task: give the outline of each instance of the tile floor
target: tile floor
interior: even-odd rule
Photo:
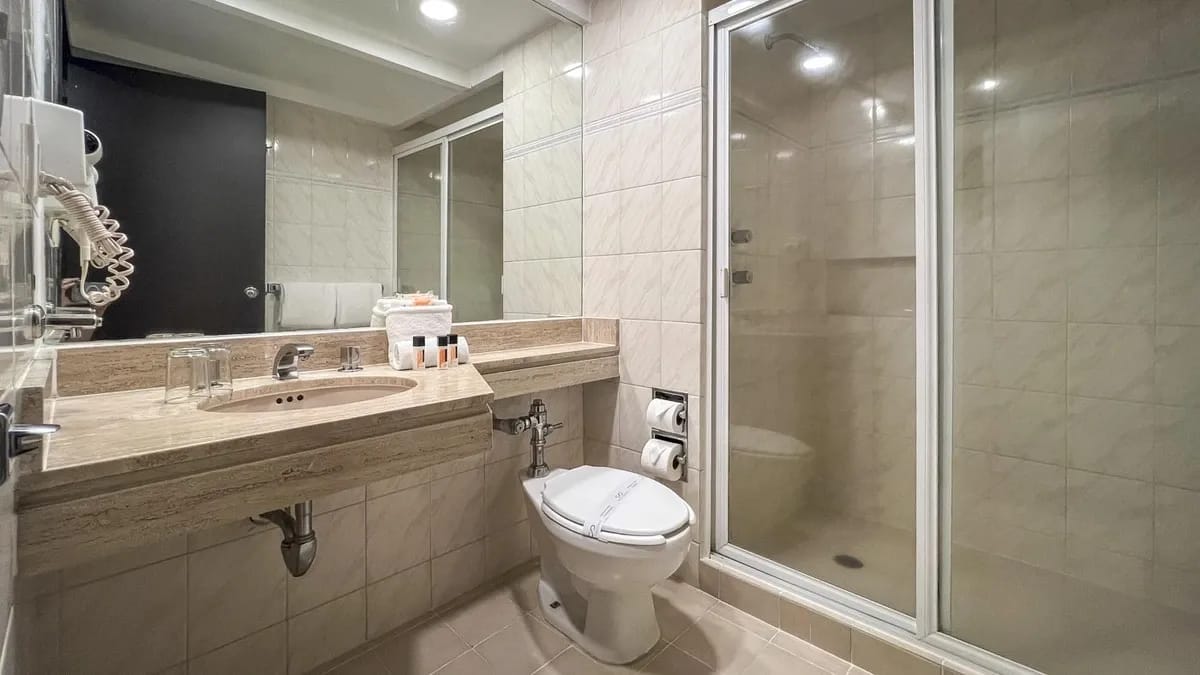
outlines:
[[[345,660],[318,671],[330,675],[576,675],[602,675],[624,673],[649,673],[657,675],[700,675],[708,673],[758,675],[870,675],[864,671],[797,638],[764,623],[682,582],[668,580],[655,589],[656,605],[663,638],[650,653],[626,667],[598,664],[541,619],[536,600],[537,568],[533,568],[507,578],[504,582],[456,605],[440,610],[420,623],[375,642]]]

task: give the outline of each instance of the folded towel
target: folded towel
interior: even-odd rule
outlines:
[[[280,329],[311,329],[334,328],[336,319],[337,298],[333,284],[310,282],[282,282],[278,312]]]
[[[351,327],[361,327],[370,325],[375,304],[382,294],[382,284],[365,282],[335,283],[337,299],[336,326],[340,328]]]

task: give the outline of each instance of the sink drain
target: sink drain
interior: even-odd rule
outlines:
[[[865,564],[858,558],[854,556],[846,554],[838,554],[833,557],[833,560],[839,565],[851,569],[861,569]]]

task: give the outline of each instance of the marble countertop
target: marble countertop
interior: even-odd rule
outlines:
[[[262,413],[205,411],[200,401],[164,404],[161,387],[46,399],[46,421],[62,425],[62,429],[47,439],[39,457],[31,457],[23,466],[20,491],[27,495],[86,481],[136,479],[136,474],[181,475],[222,465],[250,462],[301,450],[389,432],[420,421],[481,407],[492,401],[494,392],[484,377],[488,374],[615,356],[618,346],[584,341],[474,354],[471,364],[444,370],[396,371],[385,365],[372,365],[353,373],[340,373],[335,370],[303,370],[293,385],[300,388],[307,382],[354,378],[407,379],[417,384],[411,389],[365,401],[317,408]],[[269,376],[236,379],[234,397],[245,390],[279,383]]]
[[[483,374],[547,365],[618,355],[619,349],[617,345],[588,342],[574,342],[509,350],[489,352],[472,357],[472,362],[479,372]]]
[[[352,373],[340,373],[335,370],[304,371],[294,385],[302,388],[306,382],[372,377],[411,380],[417,384],[411,389],[361,402],[316,408],[260,413],[203,411],[199,401],[164,404],[162,388],[132,390],[46,400],[46,421],[63,427],[46,441],[39,466],[21,479],[22,491],[38,489],[189,462],[204,462],[206,468],[225,455],[236,455],[236,462],[249,462],[316,443],[331,444],[351,438],[385,433],[407,421],[484,406],[492,400],[492,390],[472,365],[443,370],[396,371],[385,365],[373,365]],[[234,380],[234,392],[275,383],[269,376]],[[297,444],[299,431],[307,442]]]

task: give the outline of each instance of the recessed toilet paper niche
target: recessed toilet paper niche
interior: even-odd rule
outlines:
[[[671,476],[673,480],[687,481],[688,423],[688,397],[685,393],[653,388],[651,400],[646,412],[646,422],[650,429],[651,438],[678,444],[682,447],[682,453],[679,458],[680,477]]]

